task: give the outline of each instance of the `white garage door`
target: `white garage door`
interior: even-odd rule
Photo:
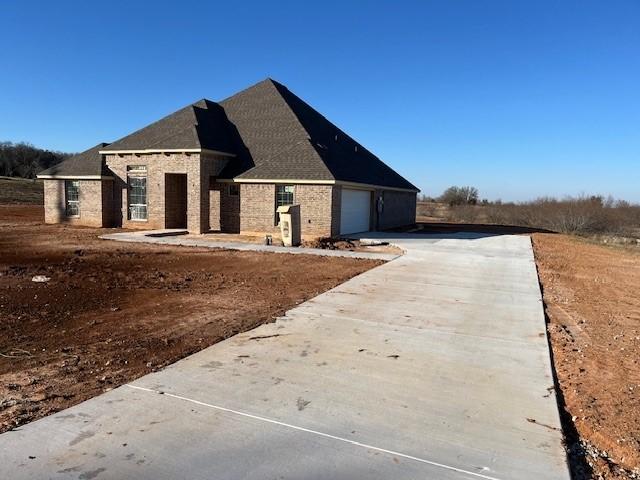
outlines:
[[[370,226],[371,196],[371,191],[347,189],[342,189],[340,234],[348,234],[368,231]]]

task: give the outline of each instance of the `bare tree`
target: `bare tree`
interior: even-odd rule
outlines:
[[[469,186],[457,187],[459,186],[452,186],[445,190],[438,200],[451,206],[466,205],[476,205],[479,197],[479,193],[477,188]]]

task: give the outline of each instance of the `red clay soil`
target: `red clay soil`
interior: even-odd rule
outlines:
[[[581,453],[586,461],[584,478],[600,478],[613,479],[640,478],[640,365],[640,251],[604,246],[564,235],[534,234],[533,238],[537,263],[549,321],[549,329],[555,367],[569,422],[575,426],[579,439],[568,438],[574,453]]]
[[[99,229],[42,224],[42,208],[37,206],[0,206],[0,433],[75,404],[162,367],[235,334],[272,320],[297,304],[341,283],[347,279],[381,263],[376,261],[300,255],[289,255],[131,244],[98,240]],[[49,281],[40,284],[31,280],[36,274],[50,277]]]

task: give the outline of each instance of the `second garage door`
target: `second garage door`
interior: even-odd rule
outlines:
[[[348,234],[368,231],[370,227],[371,197],[371,191],[348,189],[342,188],[340,234]]]

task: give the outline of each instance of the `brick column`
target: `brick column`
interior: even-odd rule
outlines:
[[[200,161],[196,159],[197,155],[190,155],[190,157],[187,168],[187,228],[190,233],[201,233],[201,221],[200,223],[201,210],[200,206],[201,194]]]

